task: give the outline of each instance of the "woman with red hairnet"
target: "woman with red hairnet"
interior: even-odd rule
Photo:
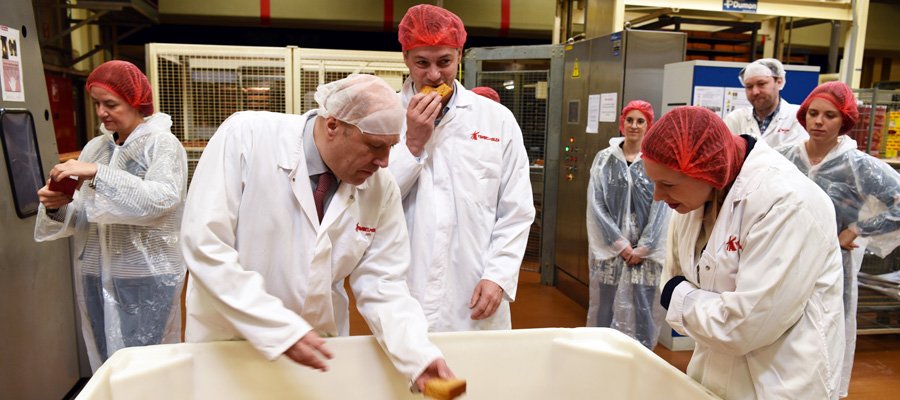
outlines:
[[[620,130],[624,137],[611,138],[609,147],[597,153],[593,163],[588,189],[587,227],[589,247],[590,297],[587,321],[588,326],[612,327],[633,337],[650,349],[655,346],[663,313],[656,295],[663,261],[664,235],[668,221],[669,211],[664,202],[653,202],[653,183],[646,177],[640,151],[641,141],[653,121],[653,105],[636,99],[625,106],[620,117]]]
[[[699,107],[679,107],[664,115],[647,133],[641,146],[646,172],[655,185],[654,199],[663,201],[678,212],[670,221],[661,303],[667,310],[666,320],[675,330],[692,338],[696,345],[686,373],[724,399],[837,399],[843,353],[842,273],[839,245],[836,236],[835,214],[826,194],[776,151],[748,135],[734,136],[713,112]]]
[[[797,118],[810,135],[809,140],[777,149],[830,196],[835,208],[837,220],[836,234],[841,246],[844,280],[844,308],[846,344],[841,383],[841,397],[847,397],[856,339],[857,277],[866,248],[884,258],[900,243],[900,174],[885,163],[857,149],[857,143],[845,134],[854,127],[859,117],[856,100],[851,89],[843,82],[829,82],[815,88],[798,109]]]
[[[74,276],[82,328],[91,366],[94,371],[117,350],[126,347],[179,342],[181,337],[180,297],[185,271],[178,235],[187,185],[187,157],[181,143],[171,132],[171,118],[163,113],[154,113],[151,88],[145,75],[133,64],[123,61],[109,61],[96,68],[89,76],[85,87],[93,100],[96,113],[101,122],[101,134],[86,145],[77,160],[71,160],[53,167],[47,184],[37,192],[41,203],[35,229],[35,240],[44,241],[73,236]],[[73,194],[50,190],[50,180],[59,182],[77,178],[80,189]]]
[[[479,86],[471,89],[471,91],[479,95],[492,100],[495,102],[500,103],[500,97],[498,92],[492,88],[485,86]]]

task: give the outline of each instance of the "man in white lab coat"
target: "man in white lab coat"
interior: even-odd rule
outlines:
[[[400,186],[411,240],[412,261],[408,279],[411,293],[419,300],[428,319],[430,331],[511,329],[509,303],[515,299],[519,269],[535,213],[529,174],[529,164],[520,128],[511,112],[500,104],[468,91],[455,79],[466,35],[462,21],[450,11],[432,5],[418,5],[409,9],[399,25],[399,39],[410,74],[401,91],[402,102],[407,111],[400,143],[392,151],[390,169]],[[442,84],[450,86],[454,91],[446,96],[418,93],[426,86],[436,87]]]
[[[398,142],[403,111],[394,91],[379,78],[368,75],[355,75],[319,87],[314,97],[321,107],[302,116],[263,112],[239,112],[226,119],[209,142],[196,169],[186,203],[181,238],[190,277],[187,295],[186,342],[245,339],[266,357],[273,360],[283,354],[301,364],[325,371],[331,354],[321,336],[349,335],[348,298],[343,281],[348,277],[358,309],[396,368],[422,388],[426,379],[452,376],[439,350],[427,339],[427,325],[420,305],[410,296],[405,278],[409,262],[409,246],[398,187],[388,171],[380,169],[387,166],[390,147]]]
[[[747,65],[739,74],[738,78],[745,89],[747,99],[753,106],[733,110],[723,119],[731,132],[736,135],[745,134],[764,141],[773,148],[786,144],[790,144],[808,139],[808,133],[798,121],[796,116],[799,106],[791,104],[779,96],[786,82],[786,72],[781,62],[775,59],[768,58],[757,60]]]

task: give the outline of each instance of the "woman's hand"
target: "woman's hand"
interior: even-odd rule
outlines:
[[[50,178],[59,181],[70,176],[78,177],[80,182],[85,180],[94,178],[97,172],[97,164],[93,163],[88,163],[73,159],[60,164],[55,165],[50,172]]]
[[[38,190],[37,195],[38,193],[39,200],[47,209],[52,210],[57,209],[71,202],[73,199],[62,192],[53,191],[49,189],[50,178],[45,186]]]
[[[856,232],[849,228],[840,232],[839,237],[840,246],[844,249],[848,250],[852,250],[858,247],[854,242],[857,236],[858,236]]]

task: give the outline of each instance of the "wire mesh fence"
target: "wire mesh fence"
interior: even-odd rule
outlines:
[[[353,73],[373,74],[383,78],[398,91],[408,74],[401,53],[312,49],[235,46],[210,46],[155,43],[148,45],[148,73],[159,111],[170,115],[173,120],[172,133],[181,140],[188,153],[189,180],[207,142],[222,122],[237,111],[252,110],[300,114],[318,107],[313,96],[318,85],[341,79]]]
[[[545,144],[547,135],[548,91],[549,70],[537,70],[535,71],[480,71],[477,75],[478,85],[490,87],[498,92],[502,104],[512,111],[522,131],[525,146],[531,167],[531,180],[533,191],[533,199],[536,212],[535,220],[532,225],[522,265],[523,270],[535,272],[540,271],[543,205]]]

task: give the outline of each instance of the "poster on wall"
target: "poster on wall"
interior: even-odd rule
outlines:
[[[601,93],[600,109],[599,122],[616,122],[618,118],[617,109],[617,92]]]
[[[721,117],[723,117],[723,106],[725,94],[725,87],[696,86],[694,89],[694,96],[692,105],[709,109]]]
[[[736,109],[751,107],[751,103],[746,99],[746,90],[743,88],[725,88],[724,115],[726,115]]]
[[[19,31],[0,24],[0,47],[2,47],[2,68],[0,68],[0,75],[2,94],[3,101],[14,101],[25,102],[21,56],[20,37]]]
[[[598,128],[599,128],[600,100],[600,95],[588,95],[588,113],[586,127],[586,133],[595,134],[599,132]]]

